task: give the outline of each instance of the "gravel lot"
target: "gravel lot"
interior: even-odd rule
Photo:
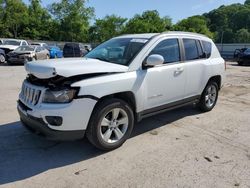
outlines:
[[[23,66],[0,66],[0,153],[0,187],[67,187],[154,187],[218,187],[222,188],[237,187],[250,187],[250,66],[239,67],[234,63],[228,63],[227,80],[220,94],[217,106],[212,112],[202,114],[191,106],[186,107],[146,119],[136,125],[133,135],[122,147],[112,152],[104,153],[97,150],[89,144],[86,140],[64,143],[51,142],[30,133],[21,126],[16,109],[16,102],[22,81],[25,77],[25,72]]]

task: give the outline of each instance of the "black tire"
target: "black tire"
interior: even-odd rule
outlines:
[[[115,149],[121,146],[130,136],[133,129],[134,123],[134,114],[131,108],[125,101],[118,99],[113,98],[109,98],[100,102],[95,108],[90,119],[88,127],[86,133],[86,135],[88,139],[93,145],[99,149],[106,151],[114,150]],[[121,137],[121,139],[114,143],[110,143],[106,142],[102,136],[102,128],[101,124],[102,120],[107,116],[104,116],[112,110],[112,109],[116,109],[118,108],[120,109],[127,114],[128,122],[126,130],[124,133],[123,137]]]
[[[208,112],[212,110],[216,104],[217,103],[218,95],[218,91],[219,89],[217,83],[214,81],[210,81],[206,86],[201,96],[200,100],[198,104],[199,109],[204,112]],[[210,103],[210,106],[209,103],[206,101],[208,101],[206,96],[208,95],[208,91],[211,87],[216,90],[215,91],[216,97],[215,95],[213,103]],[[212,94],[211,97],[212,99]]]
[[[242,66],[243,64],[242,60],[241,62],[240,60],[238,63],[239,66]]]

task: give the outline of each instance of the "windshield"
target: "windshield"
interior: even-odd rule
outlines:
[[[246,49],[245,53],[250,53],[250,48],[249,48],[247,49]]]
[[[5,45],[10,45],[19,46],[21,42],[20,41],[12,40],[6,40],[2,43]]]
[[[34,51],[35,50],[35,46],[20,46],[22,47],[18,47],[15,51],[19,52],[24,51]]]
[[[124,65],[128,65],[130,62],[138,53],[146,43],[149,39],[129,38],[115,38],[103,43],[87,54],[85,57],[94,59],[98,59],[104,61],[106,61],[112,63]]]

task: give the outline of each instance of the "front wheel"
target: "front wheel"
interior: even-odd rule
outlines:
[[[112,99],[105,100],[99,103],[93,112],[87,131],[87,137],[90,142],[96,147],[102,150],[108,151],[115,149],[119,147],[129,138],[134,126],[134,116],[133,112],[131,108],[125,101],[118,99],[114,99],[110,98]]]
[[[4,55],[2,54],[0,54],[0,63],[5,63],[5,59],[6,60]]]
[[[201,96],[200,101],[198,105],[201,111],[206,112],[211,111],[213,109],[216,104],[218,97],[218,86],[216,82],[212,81],[210,81],[207,85],[203,92]]]

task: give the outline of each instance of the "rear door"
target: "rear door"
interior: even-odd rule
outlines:
[[[39,59],[43,59],[43,54],[42,56],[41,50],[42,50],[40,46],[37,46],[36,51],[36,57],[39,61]]]
[[[47,59],[48,53],[48,51],[44,48],[46,47],[41,47],[41,55],[43,59]]]
[[[185,38],[183,39],[183,43],[185,58],[185,63],[187,74],[187,82],[185,91],[186,95],[186,97],[191,97],[200,95],[204,88],[202,88],[204,84],[203,83],[203,76],[205,76],[205,69],[207,61],[209,61],[206,57],[206,55],[202,47],[201,41],[199,40],[194,39],[190,38]]]

